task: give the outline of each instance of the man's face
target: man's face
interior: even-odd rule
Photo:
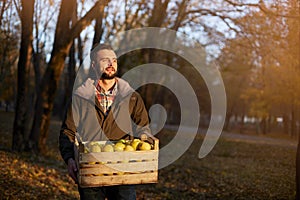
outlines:
[[[94,61],[93,65],[99,77],[100,76],[104,79],[112,79],[116,76],[117,70],[117,57],[114,51],[105,49],[97,52],[96,61]]]

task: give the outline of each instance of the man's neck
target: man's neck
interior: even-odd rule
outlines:
[[[112,79],[100,79],[100,85],[105,91],[106,92],[113,87],[116,81],[116,79],[114,78]]]

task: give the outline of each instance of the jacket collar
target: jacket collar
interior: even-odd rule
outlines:
[[[89,78],[86,81],[76,89],[73,91],[73,95],[75,95],[87,100],[92,101],[96,100],[95,99],[96,89],[94,82],[95,84],[95,81]],[[119,78],[117,78],[118,84],[117,83],[118,90],[118,94],[116,95],[120,97],[117,99],[122,99],[130,95],[134,92],[134,89],[130,86],[128,82],[123,79]]]

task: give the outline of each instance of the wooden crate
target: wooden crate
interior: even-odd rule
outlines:
[[[156,183],[158,180],[158,166],[159,140],[153,137],[151,138],[147,138],[147,140],[151,139],[154,145],[154,150],[144,151],[133,151],[111,152],[98,152],[84,153],[83,149],[80,143],[75,146],[75,158],[77,163],[78,169],[78,182],[81,187],[88,187],[109,186],[113,185],[136,184]]]

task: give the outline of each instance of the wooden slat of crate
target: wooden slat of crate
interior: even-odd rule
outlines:
[[[114,185],[133,184],[156,183],[158,180],[158,160],[159,140],[152,136],[143,139],[152,140],[154,144],[154,150],[145,151],[121,152],[110,152],[88,153],[83,153],[83,148],[82,143],[75,147],[75,155],[77,166],[79,166],[78,180],[81,187],[88,187],[105,186]]]
[[[83,163],[96,162],[106,162],[104,163],[110,162],[127,161],[125,162],[137,160],[149,160],[158,159],[158,150],[151,150],[149,151],[144,151],[120,152],[109,152],[89,153],[80,153],[79,160],[79,164]]]
[[[128,172],[133,173],[137,172],[154,171],[158,170],[158,162],[156,161],[148,161],[146,162],[140,162],[120,163],[116,163],[96,164],[90,164],[82,165],[80,169],[80,175],[85,176],[83,175],[100,174],[107,174],[119,172]]]
[[[83,187],[91,187],[104,186],[115,185],[134,184],[155,183],[157,182],[158,172],[156,171],[154,172],[135,174],[113,175],[111,176],[80,176],[79,181],[80,186]]]

